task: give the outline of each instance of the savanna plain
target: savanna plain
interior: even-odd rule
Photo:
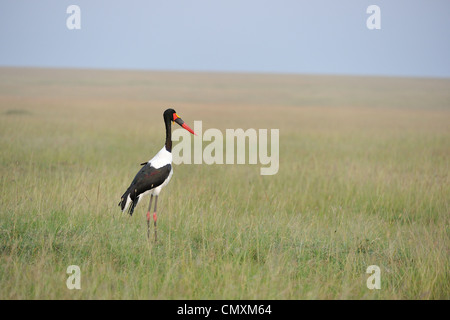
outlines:
[[[450,79],[256,74],[0,68],[0,299],[450,299],[449,242]],[[116,204],[140,167],[163,147],[165,135],[162,114],[167,107],[173,107],[189,126],[200,119],[204,129],[279,129],[279,171],[276,175],[260,176],[260,165],[182,164],[174,166],[174,177],[161,193],[158,204],[158,243],[146,238],[147,197],[140,203],[132,217],[121,212]],[[69,265],[79,265],[81,273],[81,289],[69,290],[66,285]],[[371,265],[379,266],[381,289],[368,290],[366,269]]]

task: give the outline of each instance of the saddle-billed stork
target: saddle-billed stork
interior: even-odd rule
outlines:
[[[163,114],[166,132],[166,139],[164,147],[151,159],[147,162],[141,163],[143,166],[136,175],[128,188],[122,196],[119,205],[123,213],[127,210],[131,217],[136,206],[145,195],[150,194],[150,201],[147,213],[147,236],[149,239],[150,227],[150,212],[152,204],[153,196],[155,196],[155,201],[153,217],[155,230],[154,233],[156,242],[157,238],[157,231],[156,227],[157,215],[157,202],[159,194],[162,188],[167,185],[171,178],[173,173],[172,162],[172,154],[171,123],[175,122],[186,130],[195,135],[194,131],[179,117],[174,109],[167,109]]]

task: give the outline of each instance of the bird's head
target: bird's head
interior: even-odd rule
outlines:
[[[165,110],[164,114],[163,115],[164,119],[166,122],[169,121],[175,122],[182,127],[191,133],[195,135],[197,134],[179,117],[174,109],[168,108],[170,109]]]

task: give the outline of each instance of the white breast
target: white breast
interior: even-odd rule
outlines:
[[[165,147],[165,146],[149,161],[151,164],[151,166],[157,169],[162,167],[168,164],[172,164],[172,153],[167,151]]]

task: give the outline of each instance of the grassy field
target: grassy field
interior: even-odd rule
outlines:
[[[28,69],[0,68],[0,299],[450,299],[449,253],[450,183],[450,80],[292,75],[220,74],[159,72]],[[117,203],[142,162],[149,160],[164,144],[162,111],[171,106],[192,127],[194,120],[203,120],[203,129],[275,128],[280,130],[280,166],[278,174],[264,177],[259,174],[260,165],[175,165],[173,180],[162,192],[159,200],[158,243],[147,241],[145,213],[148,199],[139,204],[132,218],[120,212]],[[68,265],[79,265],[81,270],[81,290],[69,290],[66,286]],[[381,269],[381,290],[368,290],[366,268],[375,264]]]

